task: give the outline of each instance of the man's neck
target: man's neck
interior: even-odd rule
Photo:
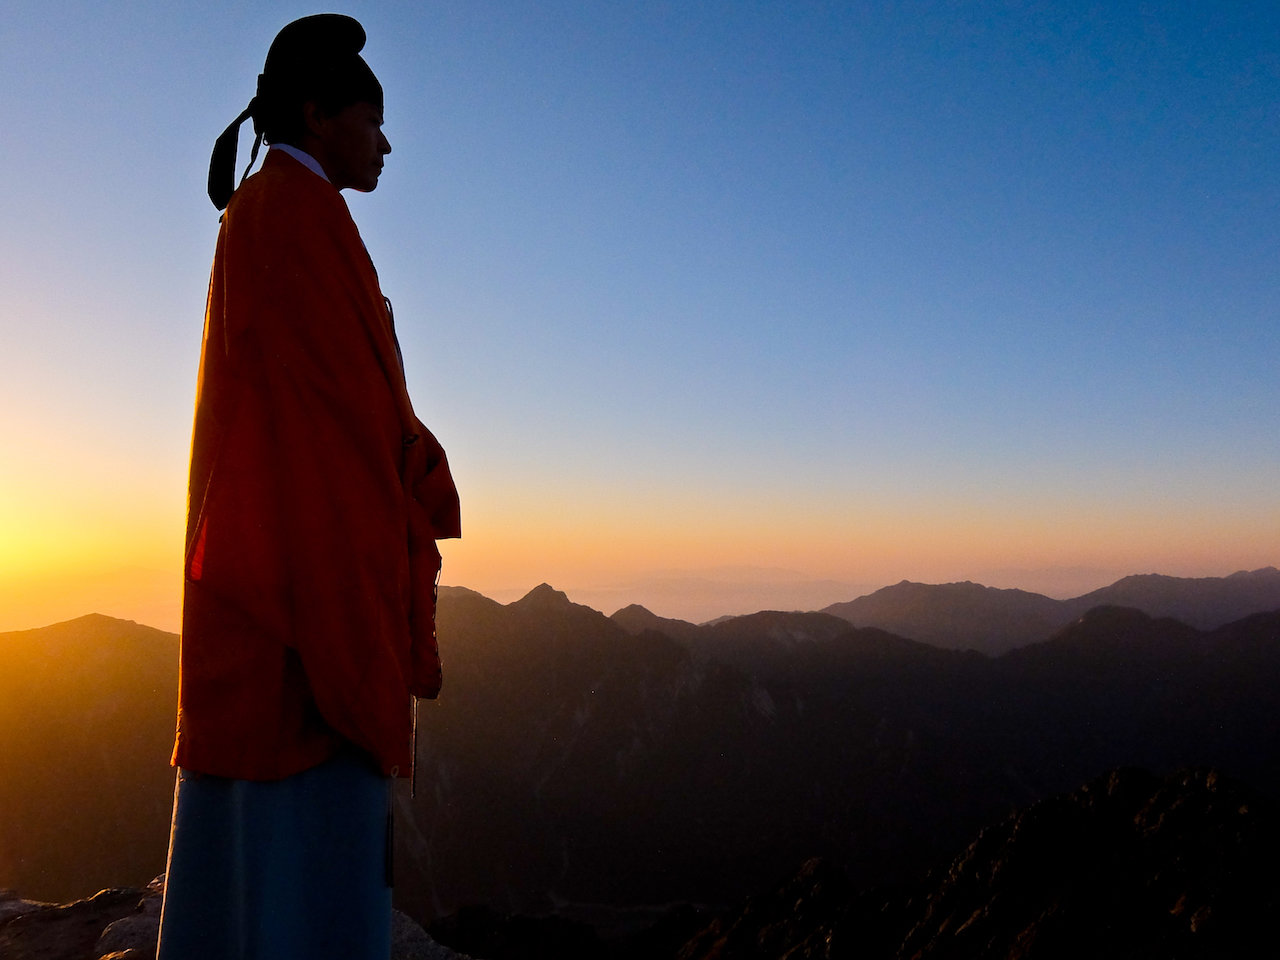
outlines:
[[[309,153],[295,146],[288,144],[271,144],[270,150],[278,150],[288,155],[328,182],[329,179],[320,163]]]

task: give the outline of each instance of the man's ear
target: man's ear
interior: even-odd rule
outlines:
[[[323,134],[328,117],[317,102],[309,100],[304,102],[302,109],[302,114],[305,128],[308,134],[319,139]]]

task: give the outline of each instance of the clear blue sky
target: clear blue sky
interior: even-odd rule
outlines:
[[[964,579],[1070,594],[1136,571],[1218,576],[1280,559],[1280,377],[1280,6],[1252,3],[689,3],[347,3],[370,35],[364,55],[385,84],[391,156],[378,191],[348,200],[396,310],[417,408],[448,448],[464,495],[465,540],[446,549],[446,578],[506,599],[546,579],[588,603],[643,601],[661,613],[694,617],[728,612],[689,578],[758,581],[763,605],[788,605],[777,582],[838,581],[827,603],[900,579]],[[0,325],[0,609],[62,582],[98,582],[100,594],[64,590],[66,608],[118,595],[116,613],[172,627],[194,375],[216,215],[203,189],[211,141],[248,101],[269,42],[283,23],[319,9],[293,3],[14,3],[0,35]],[[49,602],[10,624],[33,626],[55,615]]]

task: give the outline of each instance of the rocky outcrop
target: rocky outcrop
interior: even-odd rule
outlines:
[[[15,897],[0,904],[0,928],[0,957],[11,960],[96,960],[104,954],[93,949],[106,928],[137,910],[144,895],[143,891],[132,888],[102,890],[91,897],[65,904],[56,904],[19,900]],[[154,953],[155,937],[153,932],[150,947]]]
[[[163,877],[157,877],[145,889],[127,888],[104,890],[87,899],[61,905],[21,899],[14,891],[0,890],[0,956],[6,960],[152,960],[156,953],[163,889]],[[401,912],[393,911],[391,960],[471,960],[433,941],[420,925]]]
[[[678,954],[678,960],[702,960],[706,958],[725,958],[823,956],[821,947],[829,941],[834,920],[846,913],[852,896],[849,882],[844,872],[824,859],[812,859],[774,894],[752,899],[740,911],[717,918],[688,942]]]
[[[104,929],[95,947],[95,955],[103,960],[140,960],[153,958],[155,954],[163,892],[163,877],[158,877],[147,886],[132,913],[113,922]]]
[[[1269,941],[1280,893],[1273,866],[1280,855],[1280,831],[1271,806],[1262,796],[1211,771],[1188,771],[1161,780],[1142,770],[1117,770],[1071,794],[1044,801],[986,831],[950,867],[929,893],[924,912],[906,937],[898,956],[934,960],[975,957],[1204,957],[1249,955],[1251,946]]]
[[[785,957],[789,960],[1054,960],[1069,957],[1117,958],[1240,957],[1257,955],[1256,946],[1270,941],[1272,919],[1280,908],[1280,882],[1273,869],[1280,855],[1280,821],[1271,800],[1210,770],[1185,771],[1163,779],[1138,769],[1123,769],[1097,779],[1077,791],[1042,801],[985,830],[951,863],[913,884],[854,895],[839,869],[815,860],[780,888],[720,917],[685,945],[679,960],[747,960],[759,957]]]
[[[16,891],[6,888],[0,888],[0,927],[9,919],[51,905],[40,901],[22,899]]]

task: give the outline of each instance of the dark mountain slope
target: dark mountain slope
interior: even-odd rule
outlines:
[[[1069,794],[1047,799],[986,829],[951,864],[910,884],[858,894],[834,865],[814,860],[777,890],[717,919],[682,949],[679,960],[745,960],[766,957],[811,960],[1053,960],[1086,956],[1119,960],[1251,956],[1270,939],[1271,919],[1280,905],[1280,884],[1273,867],[1280,854],[1280,822],[1273,801],[1212,771],[1181,772],[1162,779],[1135,768],[1110,773]]]
[[[1098,607],[1046,642],[1011,652],[995,662],[992,709],[1004,714],[1006,727],[1018,733],[1008,752],[1020,769],[1034,770],[1047,745],[1056,750],[1057,770],[1080,781],[1103,769],[1133,763],[1159,770],[1188,765],[1217,766],[1269,792],[1280,792],[1280,724],[1276,723],[1275,691],[1280,688],[1280,613],[1260,614],[1205,634],[1168,618],[1154,619],[1133,609]],[[1045,783],[1045,793],[1061,788]]]
[[[729,618],[702,628],[699,634],[684,642],[699,657],[708,658],[750,671],[769,670],[784,662],[789,662],[801,647],[817,642],[828,641],[852,632],[847,621],[822,613],[764,611],[754,614]]]
[[[1109,768],[1132,763],[1164,772],[1189,763],[1211,763],[1268,788],[1280,786],[1272,692],[1280,664],[1280,639],[1267,615],[1211,634],[1129,610],[1098,610],[1065,627],[1051,640],[992,660],[972,652],[942,650],[875,630],[855,630],[832,616],[767,612],[704,628],[689,648],[655,632],[631,636],[615,622],[541,587],[539,596],[504,607],[473,595],[441,596],[441,631],[449,678],[443,702],[424,711],[418,845],[412,848],[423,920],[481,901],[508,912],[545,910],[579,901],[637,905],[683,899],[723,903],[812,854],[825,854],[849,870],[856,884],[905,875],[1007,810],[1068,789]]]
[[[439,914],[473,901],[509,909],[546,909],[555,898],[649,903],[665,885],[692,900],[707,879],[752,859],[751,833],[768,819],[753,795],[720,798],[725,768],[760,763],[754,751],[737,749],[769,726],[749,680],[720,665],[696,662],[682,645],[655,632],[632,636],[608,618],[542,586],[522,600],[504,607],[476,596],[442,592],[439,629],[446,663],[446,686],[439,704],[424,705],[419,721],[420,759],[417,819],[424,826],[408,844],[404,884]]]
[[[442,593],[440,629],[448,679],[442,702],[424,709],[419,727],[423,751],[416,819],[424,826],[412,847],[412,890],[425,901],[424,920],[475,900],[509,911],[546,910],[550,903],[579,900],[640,904],[683,899],[723,901],[774,875],[803,853],[834,850],[867,878],[925,856],[1015,803],[1031,798],[983,736],[972,738],[971,699],[990,663],[976,654],[940,650],[819,614],[764,613],[705,628],[695,653],[659,633],[630,636],[615,623],[543,587],[538,595],[504,607],[470,594]],[[572,637],[561,628],[569,617],[579,626]]]
[[[174,774],[168,763],[172,747],[177,679],[177,636],[97,614],[40,629],[0,634],[0,886],[12,887],[35,899],[63,901],[82,896],[106,881],[141,886],[164,869]]]

